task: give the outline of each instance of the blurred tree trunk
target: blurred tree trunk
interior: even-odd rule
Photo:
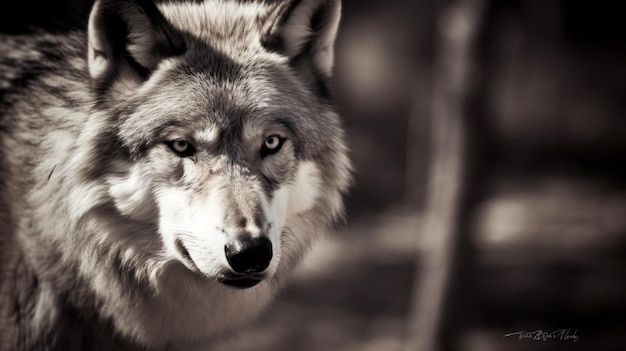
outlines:
[[[469,191],[470,180],[468,176],[470,172],[472,120],[471,100],[475,97],[476,78],[474,70],[477,66],[476,53],[478,49],[487,4],[487,0],[458,0],[450,3],[440,15],[438,23],[437,54],[433,71],[432,96],[430,110],[430,157],[426,192],[425,222],[419,234],[424,242],[426,250],[419,260],[415,282],[413,303],[406,341],[406,350],[433,351],[444,349],[442,340],[449,335],[444,335],[449,328],[448,311],[453,294],[450,290],[459,265],[463,264],[466,236],[465,218],[470,206],[472,196]]]

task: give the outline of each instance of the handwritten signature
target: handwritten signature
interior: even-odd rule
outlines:
[[[527,339],[535,341],[545,341],[552,340],[569,341],[576,342],[579,340],[579,336],[577,334],[577,329],[572,330],[570,329],[562,329],[550,332],[547,332],[542,330],[528,331],[519,331],[503,335],[504,338],[508,337],[517,336],[521,340]]]

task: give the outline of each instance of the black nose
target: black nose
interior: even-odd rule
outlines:
[[[250,237],[240,238],[225,245],[225,253],[228,262],[234,271],[238,273],[251,273],[262,272],[268,267],[273,255],[271,241],[267,238],[263,236],[256,238]]]

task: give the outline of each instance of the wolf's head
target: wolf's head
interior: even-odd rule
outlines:
[[[87,170],[91,177],[106,176],[109,197],[119,215],[138,229],[136,238],[120,237],[121,242],[142,242],[144,259],[167,261],[172,273],[159,275],[158,285],[183,284],[169,290],[197,289],[193,293],[177,292],[181,298],[191,299],[189,308],[203,309],[208,302],[218,306],[206,307],[229,320],[239,320],[231,314],[251,315],[260,308],[314,240],[343,215],[342,197],[349,184],[350,170],[339,119],[333,107],[329,85],[333,62],[333,46],[340,15],[340,0],[302,0],[273,5],[231,1],[167,3],[157,8],[151,1],[99,1],[93,6],[88,29],[88,65],[94,102],[90,129],[82,135],[91,141],[97,161]],[[141,261],[128,265],[140,270]],[[156,228],[151,238],[149,227]]]

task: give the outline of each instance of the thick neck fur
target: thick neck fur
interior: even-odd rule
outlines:
[[[22,252],[22,248],[7,236],[3,235],[0,242],[1,264],[0,294],[2,301],[0,308],[2,338],[0,340],[0,350],[58,351],[109,350],[144,350],[138,346],[116,335],[110,322],[103,321],[93,313],[87,314],[69,305],[60,298],[51,293],[46,284],[37,277]]]
[[[96,315],[96,308],[78,310],[70,300],[78,297],[86,304],[95,305],[95,300],[88,297],[84,289],[73,283],[64,288],[65,292],[52,288],[53,280],[39,275],[37,265],[45,265],[51,276],[76,276],[68,272],[55,271],[51,268],[62,259],[59,255],[52,254],[46,243],[27,239],[30,235],[32,222],[24,219],[32,217],[32,211],[27,204],[25,190],[33,186],[35,167],[45,169],[48,181],[62,176],[60,162],[50,157],[40,159],[40,154],[23,146],[33,140],[43,140],[49,128],[29,129],[28,136],[23,132],[27,126],[17,119],[22,114],[30,114],[33,122],[45,125],[55,112],[66,108],[59,102],[84,107],[68,110],[65,115],[79,120],[87,117],[88,83],[85,73],[85,64],[83,48],[85,37],[78,33],[62,38],[54,35],[42,34],[26,38],[21,37],[1,38],[2,50],[16,56],[0,60],[0,72],[12,72],[12,89],[4,91],[0,88],[4,106],[0,106],[0,141],[4,142],[0,156],[0,351],[129,350],[144,350],[138,346],[115,334],[112,323]],[[69,140],[76,137],[77,130],[67,129],[59,132],[59,140]],[[21,95],[27,90],[33,94],[27,100]],[[58,70],[66,71],[66,76],[60,77],[54,73]],[[77,292],[71,298],[67,291]],[[36,105],[40,107],[39,111],[31,109]],[[50,204],[55,202],[48,196]],[[64,283],[58,280],[57,285]]]

